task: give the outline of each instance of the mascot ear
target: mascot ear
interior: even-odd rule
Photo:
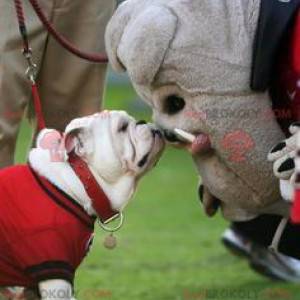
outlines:
[[[64,136],[64,141],[66,152],[69,153],[73,151],[80,157],[86,156],[93,152],[93,144],[91,136],[91,124],[94,118],[90,117],[86,117],[84,118],[79,118],[72,121],[66,128]]]
[[[117,71],[123,71],[127,70],[132,81],[138,84],[145,85],[151,84],[160,67],[175,35],[177,26],[177,18],[171,10],[163,6],[157,6],[153,5],[134,16],[130,10],[130,4],[127,8],[126,1],[112,18],[107,27],[106,34],[106,46],[108,55],[113,68]]]

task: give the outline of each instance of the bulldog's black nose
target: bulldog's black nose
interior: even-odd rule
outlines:
[[[138,125],[143,125],[148,123],[144,120],[140,120],[135,124]]]
[[[180,141],[175,133],[169,130],[164,130],[164,136],[167,141],[173,143],[180,142]]]
[[[160,130],[156,129],[152,129],[151,131],[154,138],[155,135],[158,135],[161,139],[163,137],[162,132]]]

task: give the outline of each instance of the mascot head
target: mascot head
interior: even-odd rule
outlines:
[[[115,70],[127,72],[137,92],[153,109],[154,121],[165,131],[168,141],[178,144],[184,142],[174,135],[174,130],[178,128],[196,136],[203,135],[210,140],[210,149],[194,151],[193,156],[203,183],[212,195],[220,200],[224,216],[230,220],[243,221],[253,218],[262,213],[275,213],[286,215],[287,209],[280,196],[277,179],[273,176],[272,169],[266,158],[271,147],[284,137],[272,113],[271,101],[267,93],[254,93],[250,88],[251,68],[254,42],[260,9],[260,0],[127,0],[118,9],[108,25],[106,33],[106,44],[110,62]]]

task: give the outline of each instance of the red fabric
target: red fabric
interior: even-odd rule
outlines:
[[[72,282],[75,270],[79,265],[86,254],[93,235],[93,224],[94,220],[84,213],[83,209],[69,197],[41,178],[36,177],[29,167],[24,165],[7,168],[0,171],[0,286],[18,286],[35,287],[39,281],[54,278],[61,278]]]
[[[300,189],[297,189],[295,192],[295,196],[294,203],[292,208],[291,217],[293,223],[300,223]]]
[[[75,173],[78,177],[84,186],[87,193],[92,200],[92,205],[101,221],[101,222],[105,223],[115,218],[119,215],[119,212],[112,209],[111,205],[109,200],[103,191],[94,177],[87,164],[79,157],[72,151],[69,155],[69,162]]]

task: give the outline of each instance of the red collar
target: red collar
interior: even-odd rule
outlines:
[[[113,220],[119,216],[119,212],[112,209],[110,202],[108,198],[96,180],[89,168],[86,162],[84,161],[72,151],[69,155],[69,160],[70,165],[77,176],[80,180],[84,187],[86,192],[92,201],[92,205],[102,223],[106,224]]]

